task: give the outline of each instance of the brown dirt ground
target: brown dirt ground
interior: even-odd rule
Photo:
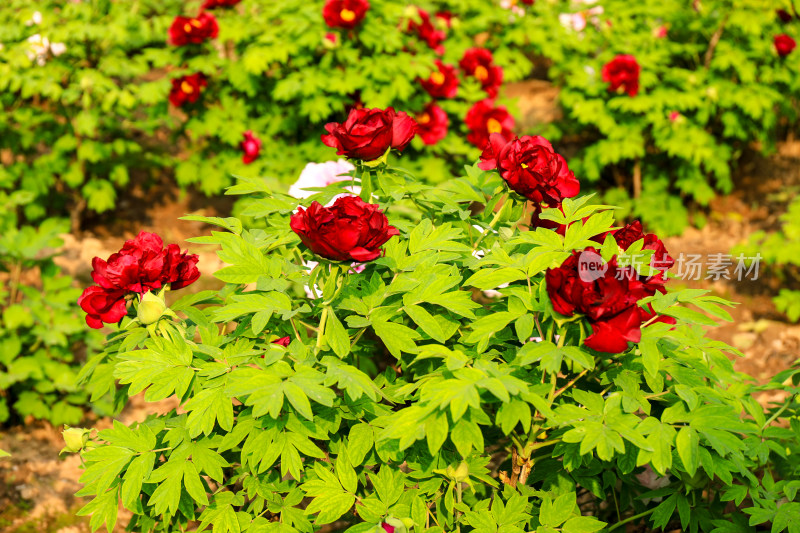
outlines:
[[[0,430],[0,448],[13,453],[11,458],[0,460],[0,533],[83,533],[89,531],[88,519],[73,515],[85,502],[73,494],[79,489],[80,461],[76,455],[58,456],[63,444],[59,430],[46,423],[32,422],[23,426]],[[780,145],[778,152],[770,157],[747,155],[736,172],[737,185],[733,194],[716,198],[707,211],[709,221],[702,229],[688,228],[682,236],[666,239],[667,248],[674,254],[698,254],[729,253],[733,246],[747,240],[748,236],[759,229],[774,229],[792,196],[800,189],[800,142],[789,141]],[[156,231],[168,242],[177,242],[200,256],[199,266],[206,280],[222,265],[214,253],[206,247],[186,243],[185,239],[207,233],[208,227],[200,223],[179,221],[184,214],[223,215],[230,212],[231,199],[207,199],[198,195],[176,193],[165,181],[146,195],[140,190],[121,202],[114,222],[87,219],[79,235],[64,235],[65,245],[59,264],[83,284],[88,284],[91,259],[96,256],[107,256],[141,230]],[[737,368],[763,381],[800,358],[800,325],[787,323],[771,304],[770,295],[775,293],[778,281],[773,272],[762,270],[759,281],[692,281],[685,284],[697,288],[706,288],[723,297],[739,303],[731,312],[734,322],[710,330],[711,336],[736,346],[745,354],[737,363]],[[523,97],[519,107],[525,123],[533,125],[549,122],[558,116],[554,104],[557,93],[547,83],[535,81],[509,86],[509,95]],[[170,404],[145,404],[141,398],[135,398],[121,416],[125,423],[143,419],[149,412],[169,410]],[[84,427],[110,427],[110,420],[87,416]],[[136,209],[147,199],[159,198],[144,211]],[[214,287],[212,281],[197,290]],[[777,396],[767,396],[762,401],[776,400]],[[120,523],[125,524],[127,518],[121,512]]]

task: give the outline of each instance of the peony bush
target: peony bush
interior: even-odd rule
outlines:
[[[543,138],[494,136],[478,163],[434,187],[394,164],[414,123],[393,109],[352,110],[345,123],[329,124],[324,139],[340,148],[352,168],[314,169],[320,180],[338,178],[295,197],[271,189],[266,179],[240,177],[227,193],[248,196],[249,219],[195,217],[220,228],[193,242],[216,245],[226,265],[214,274],[224,288],[184,295],[167,307],[164,293],[194,279],[194,259],[144,233],[106,261],[95,260],[98,285],[106,291],[121,291],[125,311],[101,353],[89,360],[80,377],[93,394],[113,393],[119,406],[141,392],[148,403],[171,398],[179,407],[128,426],[118,422],[101,432],[71,428],[67,448],[81,455],[85,468],[80,495],[93,498],[82,510],[94,528],[115,528],[120,504],[131,513],[129,531],[310,532],[323,529],[362,532],[524,531],[578,533],[627,530],[628,526],[718,533],[755,531],[758,524],[792,532],[799,512],[796,384],[783,404],[763,408],[752,395],[800,379],[800,370],[792,369],[761,388],[733,368],[736,349],[705,337],[703,328],[728,317],[726,301],[696,289],[668,290],[672,260],[662,241],[637,223],[616,227],[611,207],[593,204],[591,195],[578,196],[579,182],[563,157]]]

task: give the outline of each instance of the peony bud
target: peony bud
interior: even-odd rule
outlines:
[[[166,303],[162,294],[157,294],[151,290],[142,295],[139,303],[137,316],[141,324],[148,325],[155,323],[163,316],[164,312],[167,308]]]
[[[65,442],[65,446],[61,451],[61,453],[65,452],[76,453],[82,450],[88,441],[90,432],[90,430],[82,428],[72,428],[65,426],[66,430],[62,431],[62,436]]]
[[[408,533],[408,529],[405,523],[400,519],[389,516],[382,522],[381,526],[386,533]]]

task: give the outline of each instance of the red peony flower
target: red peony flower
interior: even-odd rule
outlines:
[[[381,158],[391,147],[401,152],[416,134],[417,128],[416,122],[404,112],[397,112],[390,107],[384,110],[380,109],[352,109],[344,123],[328,123],[325,127],[328,134],[321,137],[324,144],[337,149],[337,154],[353,159],[360,159],[366,161],[371,161]]]
[[[219,7],[232,7],[239,3],[242,0],[206,0],[206,2],[202,5],[201,9],[211,9]]]
[[[565,159],[554,151],[550,143],[541,136],[524,136],[508,141],[500,134],[492,134],[481,156],[480,168],[484,170],[497,169],[510,188],[526,198],[538,203],[544,202],[553,208],[565,199],[576,196],[580,189],[580,184],[568,167]]]
[[[335,261],[355,261],[364,262],[373,260],[381,255],[381,248],[392,236],[399,235],[399,230],[388,224],[388,220],[377,204],[368,204],[356,196],[342,196],[337,199],[331,207],[324,207],[315,200],[307,210],[301,207],[291,217],[290,226],[293,231],[300,236],[302,242],[316,255]]]
[[[459,64],[466,75],[475,77],[480,82],[482,87],[487,93],[492,98],[496,97],[503,80],[503,72],[502,68],[494,64],[492,54],[489,50],[481,48],[471,48],[466,50]]]
[[[242,158],[244,163],[249,165],[258,158],[262,145],[262,141],[252,133],[254,132],[248,130],[243,134],[244,138],[240,145],[243,154]]]
[[[596,249],[590,247],[583,251],[574,251],[559,268],[549,268],[545,273],[546,288],[555,311],[564,316],[572,316],[577,313],[585,315],[594,332],[585,341],[585,345],[598,351],[609,353],[620,353],[627,349],[629,341],[636,342],[640,341],[642,317],[637,302],[646,295],[635,275],[625,272],[631,268],[618,269],[614,259],[608,263],[604,262]]]
[[[432,22],[429,13],[421,8],[417,8],[419,22],[413,19],[409,20],[407,30],[416,33],[421,40],[425,41],[430,48],[434,50],[436,54],[440,55],[444,53],[444,48],[442,44],[446,36],[445,31],[436,28]],[[449,19],[444,14],[439,19],[449,23]]]
[[[368,0],[327,0],[323,8],[323,17],[327,25],[332,28],[336,28],[351,29],[358,25],[364,18],[370,6]]]
[[[465,123],[470,131],[467,136],[467,140],[478,148],[482,149],[488,144],[490,134],[499,133],[505,140],[510,140],[514,137],[513,130],[515,123],[513,118],[508,112],[505,106],[494,106],[494,101],[487,99],[476,103],[468,112],[465,118]]]
[[[199,98],[203,88],[207,87],[207,82],[205,76],[201,73],[194,74],[185,76],[171,80],[172,84],[172,88],[169,95],[169,100],[172,105],[176,107],[181,107],[187,103],[195,103]]]
[[[216,20],[214,16],[206,12],[202,12],[196,17],[187,17],[179,16],[175,18],[168,32],[171,44],[178,46],[183,46],[189,44],[200,44],[209,39],[215,38],[218,34],[219,28]]]
[[[778,9],[777,11],[776,9],[776,14],[781,21],[782,22],[786,23],[791,21],[793,17],[792,16],[789,12],[784,9]]]
[[[658,274],[649,277],[639,276],[639,280],[643,283],[643,289],[648,297],[658,292],[665,293],[666,273],[675,263],[674,259],[670,256],[663,242],[653,233],[644,234],[641,222],[637,220],[619,229],[598,236],[592,239],[602,244],[605,240],[606,235],[612,235],[620,249],[625,251],[636,241],[643,240],[643,250],[654,250],[651,257],[650,266],[658,270]]]
[[[536,0],[520,0],[523,4],[531,6],[532,5],[534,5],[535,1]]]
[[[796,46],[796,42],[793,38],[785,34],[781,34],[774,37],[774,45],[779,56],[784,57],[791,53]]]
[[[446,136],[448,132],[449,119],[445,111],[440,107],[434,103],[429,103],[422,112],[416,115],[416,119],[418,126],[418,134],[422,140],[426,145],[434,145]]]
[[[127,313],[127,309],[125,297],[127,292],[123,290],[109,290],[96,286],[91,286],[84,290],[78,300],[79,307],[87,313],[85,320],[88,326],[94,329],[99,329],[103,327],[103,323],[115,323],[120,321]]]
[[[458,78],[456,74],[454,66],[445,64],[437,59],[435,62],[437,70],[433,72],[427,80],[420,79],[420,83],[425,90],[434,98],[453,98],[456,96],[458,87]]]
[[[272,342],[273,344],[277,344],[283,347],[288,347],[291,341],[291,337],[290,336],[286,336],[273,341]]]
[[[602,80],[610,84],[608,90],[614,92],[622,88],[628,95],[632,97],[637,95],[639,88],[639,83],[640,67],[635,59],[632,55],[618,55],[611,61],[602,67]]]
[[[382,522],[380,526],[384,529],[385,533],[394,533],[395,529],[395,527],[385,522]]]
[[[86,321],[89,326],[96,329],[102,327],[102,323],[116,323],[127,314],[126,296],[133,293],[142,294],[169,285],[173,290],[185,287],[198,279],[200,274],[197,268],[198,256],[194,254],[182,253],[178,245],[170,244],[165,250],[162,241],[158,235],[142,231],[134,240],[126,241],[121,250],[111,255],[107,261],[96,257],[92,260],[93,270],[91,275],[97,286],[87,287],[77,302],[87,314]]]

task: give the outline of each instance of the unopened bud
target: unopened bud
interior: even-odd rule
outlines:
[[[82,428],[73,428],[65,427],[67,428],[61,433],[65,443],[65,447],[61,451],[61,453],[65,452],[76,453],[82,450],[88,441],[90,430]]]
[[[143,294],[139,303],[137,316],[141,324],[145,325],[149,325],[158,321],[162,316],[167,307],[163,296],[150,291]]]

